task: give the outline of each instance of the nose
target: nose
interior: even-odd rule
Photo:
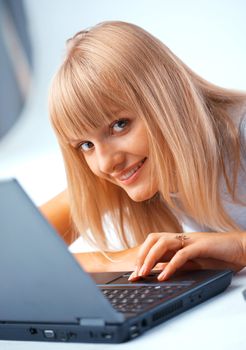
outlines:
[[[104,143],[99,144],[101,145],[97,145],[96,149],[97,161],[100,172],[107,174],[111,174],[115,172],[121,171],[124,167],[124,152],[116,148],[111,145]]]

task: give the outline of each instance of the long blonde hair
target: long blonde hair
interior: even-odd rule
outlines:
[[[217,231],[224,230],[238,229],[236,223],[228,216],[223,207],[220,194],[220,179],[223,174],[229,192],[234,200],[237,176],[240,163],[240,148],[238,130],[229,114],[228,109],[246,101],[246,95],[215,86],[196,75],[161,42],[147,32],[135,25],[117,21],[102,22],[88,30],[81,31],[68,41],[68,48],[66,57],[52,82],[49,99],[50,115],[64,158],[71,201],[71,212],[77,230],[101,249],[108,249],[109,245],[105,231],[105,217],[109,218],[114,232],[118,235],[123,247],[128,247],[142,242],[150,232],[171,231],[180,231],[182,227],[173,213],[177,213],[180,209],[170,192],[177,192],[183,211],[199,223]],[[82,132],[97,128],[105,123],[110,123],[115,116],[112,107],[128,111],[141,118],[146,127],[148,136],[152,174],[158,179],[159,193],[150,200],[137,203],[131,200],[121,188],[95,176],[88,167],[81,152],[72,147],[68,140],[80,138]],[[227,164],[231,164],[232,174],[229,174]]]

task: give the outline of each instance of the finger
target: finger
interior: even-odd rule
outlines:
[[[157,263],[153,269],[152,271],[156,273],[158,273],[163,270],[164,270],[165,266],[166,268],[167,262],[163,263]],[[138,275],[136,271],[133,271],[129,277],[128,280],[132,282],[134,282],[142,278]]]
[[[141,277],[139,276],[138,275],[137,271],[133,271],[131,275],[129,276],[128,280],[132,282],[139,280]]]
[[[152,246],[157,242],[161,235],[162,237],[163,235],[163,233],[152,233],[150,234],[149,234],[144,243],[140,246],[138,256],[136,260],[135,269],[129,277],[128,280],[131,281],[135,281],[139,279],[140,278],[139,273],[140,270],[143,264],[145,258]],[[170,254],[167,254],[167,260],[169,261],[172,256],[173,256],[174,252],[170,252]]]
[[[163,254],[164,255],[165,255],[167,251],[171,250],[178,249],[178,248],[180,244],[177,239],[173,238],[170,238],[162,237],[155,243],[149,251],[146,256],[142,266],[139,272],[139,276],[144,276],[149,274],[151,270],[158,262],[162,261]]]
[[[170,261],[167,265],[163,272],[158,276],[158,280],[162,281],[167,279],[186,263],[190,260],[192,260],[199,256],[199,248],[195,247],[188,246],[178,251],[177,252]]]
[[[167,262],[160,262],[158,263],[157,263],[153,269],[153,271],[158,272],[156,271],[164,270],[165,266],[166,268]]]
[[[135,271],[138,272],[143,264],[144,260],[145,260],[146,256],[152,247],[157,241],[159,239],[160,235],[159,233],[152,233],[148,235],[148,236],[141,246],[136,260],[136,267]]]
[[[157,234],[152,233],[148,235],[148,236],[141,246],[140,246],[136,261],[135,266],[135,268],[131,275],[129,276],[128,280],[131,281],[135,281],[141,278],[140,277],[138,274],[140,269],[142,265],[142,261],[144,261],[145,256],[152,245],[156,242],[158,238]]]

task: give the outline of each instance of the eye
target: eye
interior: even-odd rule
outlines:
[[[111,131],[112,134],[116,133],[120,133],[126,129],[126,128],[129,124],[129,120],[127,119],[121,119],[119,120],[118,120],[112,123],[110,127]]]
[[[78,147],[78,149],[82,150],[83,152],[87,152],[93,148],[94,146],[92,142],[88,141],[83,141],[85,142],[80,143]]]

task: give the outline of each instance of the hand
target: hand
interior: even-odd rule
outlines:
[[[245,233],[238,232],[234,233],[229,232],[225,233],[202,233],[195,232],[186,234],[164,233],[150,233],[139,249],[135,270],[129,278],[132,281],[136,280],[142,276],[146,276],[150,273],[152,268],[158,263],[168,262],[164,265],[164,269],[157,278],[161,281],[166,280],[178,269],[187,267],[188,269],[197,268],[203,269],[210,268],[214,269],[229,268],[237,271],[246,265],[246,254],[243,239],[245,240]],[[182,240],[182,234],[184,239]]]

